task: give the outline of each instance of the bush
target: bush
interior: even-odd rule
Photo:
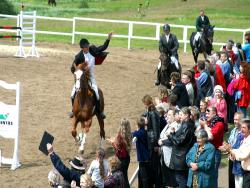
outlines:
[[[7,0],[0,0],[0,14],[16,15],[17,14],[15,9],[11,2]]]
[[[89,8],[87,0],[82,0],[80,3],[79,8]]]

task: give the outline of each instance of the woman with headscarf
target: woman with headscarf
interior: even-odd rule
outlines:
[[[217,84],[214,88],[214,96],[209,102],[209,106],[213,106],[216,107],[218,116],[224,119],[224,122],[227,123],[227,103],[223,96],[223,90],[222,86],[218,85]]]
[[[203,129],[202,129],[197,132],[196,137],[197,137],[197,141],[194,145],[189,151],[186,156],[186,162],[189,168],[188,180],[187,185],[189,187],[195,188],[210,187],[215,187],[213,177],[214,179],[215,163],[215,150],[214,146],[210,143],[208,141],[208,136],[207,132]]]

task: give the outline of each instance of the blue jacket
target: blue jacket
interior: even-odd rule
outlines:
[[[198,164],[197,174],[198,178],[198,187],[201,188],[210,188],[215,187],[214,182],[215,182],[214,178],[215,170],[215,149],[213,145],[211,143],[207,142],[206,144],[205,142],[205,147],[201,154],[200,155],[197,162]],[[188,187],[192,187],[193,173],[193,172],[190,166],[190,163],[195,161],[195,156],[198,148],[198,144],[196,143],[195,143],[186,156],[186,162],[189,168],[188,180],[187,185]]]
[[[148,141],[147,132],[144,128],[140,128],[140,129],[132,133],[134,135],[132,136],[137,138],[136,145],[137,155],[137,159],[139,162],[143,162],[151,160],[150,159],[150,155],[148,147]]]
[[[246,43],[242,48],[243,52],[245,53],[247,62],[250,63],[250,43]]]
[[[66,181],[70,184],[72,180],[75,180],[76,181],[76,185],[79,186],[80,186],[80,176],[83,174],[80,174],[80,172],[73,169],[69,169],[69,168],[65,166],[61,160],[58,155],[53,152],[50,156],[52,162],[57,171],[61,174],[65,181]]]
[[[199,90],[198,88],[200,99],[210,96],[212,96],[213,92],[213,86],[212,81],[210,75],[207,70],[203,70],[200,75],[198,79],[197,78],[197,83]]]
[[[239,176],[243,176],[243,170],[241,166],[241,162],[236,160],[233,161],[232,174]],[[241,133],[237,135],[237,137],[236,141],[232,147],[234,149],[238,149],[240,147],[241,143],[241,142],[244,138],[243,134]]]

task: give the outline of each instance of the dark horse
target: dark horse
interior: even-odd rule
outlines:
[[[56,8],[56,0],[48,0],[48,5],[51,5],[52,7],[55,6]]]
[[[213,48],[212,45],[213,40],[214,30],[213,31],[214,26],[206,26],[208,27],[204,27],[204,30],[201,37],[199,38],[198,43],[198,52],[194,52],[194,47],[195,49],[194,42],[194,36],[195,36],[197,32],[193,32],[191,35],[190,40],[190,44],[192,51],[193,57],[196,64],[197,62],[197,61],[199,53],[203,53],[205,59],[207,59],[208,55],[211,55],[211,52]]]
[[[73,113],[72,132],[71,130],[72,135],[75,139],[75,141],[80,143],[79,151],[82,153],[84,150],[84,146],[86,137],[86,133],[88,133],[92,123],[92,118],[95,114],[96,115],[99,123],[100,131],[100,135],[101,139],[105,139],[104,122],[104,120],[100,117],[99,113],[96,113],[95,108],[95,100],[96,100],[94,91],[93,91],[89,85],[89,71],[83,71],[83,73],[80,79],[80,90],[78,91],[74,100],[73,107]],[[104,99],[102,91],[98,88],[99,92],[100,102],[100,108],[103,112],[104,108]],[[82,134],[79,134],[82,136],[77,136],[77,132],[76,130],[78,122],[82,123],[81,124]]]
[[[170,56],[164,53],[161,53],[159,58],[161,63],[160,74],[160,84],[166,86],[169,90],[171,87],[170,80],[170,76],[172,72],[177,72],[181,73],[182,69],[180,63],[178,63],[179,68],[177,70],[177,68],[174,63],[171,62],[171,60]]]

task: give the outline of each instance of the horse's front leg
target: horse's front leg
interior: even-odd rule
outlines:
[[[205,52],[203,52],[203,57],[204,55],[205,60],[209,58],[208,57],[209,55]]]
[[[105,133],[104,126],[104,122],[103,118],[98,115],[97,118],[99,123],[100,131],[100,135],[101,139],[105,139]]]
[[[77,120],[75,116],[72,118],[72,128],[71,133],[75,140],[78,141],[76,139],[77,133],[76,129],[78,121]]]
[[[81,139],[79,140],[81,140],[79,149],[79,153],[82,154],[84,153],[84,151],[86,140],[87,133],[89,132],[89,129],[92,123],[92,119],[89,120],[84,122],[81,122],[81,126],[82,132]]]

